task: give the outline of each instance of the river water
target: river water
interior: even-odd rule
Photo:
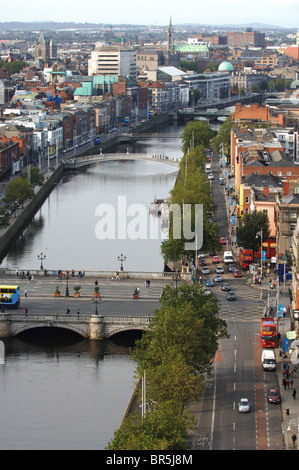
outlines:
[[[5,340],[5,363],[0,365],[0,404],[1,410],[0,433],[0,449],[79,449],[104,449],[120,424],[133,391],[135,366],[126,347],[115,344],[111,341],[95,342],[79,339],[67,341],[66,338],[18,337]],[[10,250],[2,265],[22,269],[37,269],[40,263],[36,255],[42,252],[47,255],[44,264],[47,269],[75,269],[96,270],[119,269],[118,255],[126,255],[125,270],[162,271],[163,262],[160,252],[161,240],[166,234],[161,233],[161,239],[134,240],[129,239],[99,240],[95,235],[98,220],[95,214],[98,206],[104,203],[113,205],[114,211],[118,211],[118,196],[126,197],[127,206],[138,203],[143,205],[147,211],[154,198],[166,198],[174,184],[176,176],[172,168],[158,163],[134,162],[123,163],[119,162],[93,166],[66,177],[59,183],[23,235]],[[160,133],[172,134],[172,138],[150,136],[148,140],[137,143],[130,151],[141,153],[160,154],[180,158],[182,154],[180,135],[183,128],[173,124],[159,129]],[[119,152],[127,151],[127,147],[117,148]]]

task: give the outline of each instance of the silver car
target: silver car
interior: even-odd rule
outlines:
[[[240,413],[248,413],[250,411],[250,407],[249,400],[246,398],[241,398],[239,403],[238,405],[238,409]]]

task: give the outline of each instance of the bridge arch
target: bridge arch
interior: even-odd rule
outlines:
[[[147,327],[143,326],[139,325],[141,326],[132,326],[117,328],[107,332],[105,335],[105,339],[109,339],[116,335],[121,334],[132,331],[133,332],[138,332],[142,333],[146,328]]]
[[[89,335],[88,335],[81,330],[69,324],[60,324],[55,322],[55,323],[42,324],[34,324],[24,325],[18,328],[13,331],[12,336],[18,336],[18,335],[27,331],[34,330],[38,328],[43,329],[53,328],[53,329],[57,328],[61,330],[66,330],[75,333],[84,338],[89,338]]]

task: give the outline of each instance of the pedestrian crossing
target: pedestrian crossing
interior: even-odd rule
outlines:
[[[255,321],[260,322],[260,319],[263,314],[265,305],[264,301],[262,299],[262,290],[244,286],[238,286],[234,291],[236,295],[236,301],[228,301],[226,297],[226,292],[213,291],[220,301],[220,316],[224,319],[233,319],[244,322],[251,321]]]

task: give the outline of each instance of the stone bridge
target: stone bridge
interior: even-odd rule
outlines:
[[[179,167],[179,159],[169,157],[164,155],[152,154],[154,155],[135,153],[117,153],[103,154],[101,153],[97,155],[92,155],[74,158],[70,159],[65,162],[65,168],[76,169],[90,164],[106,162],[111,161],[145,161],[156,162],[172,166],[178,169]]]
[[[143,330],[148,326],[150,319],[148,316],[131,316],[124,317],[120,316],[90,315],[58,314],[54,315],[32,314],[6,313],[0,313],[0,338],[5,338],[15,336],[27,330],[38,328],[59,328],[71,330],[85,338],[92,340],[98,340],[107,339],[118,333],[135,330]]]

